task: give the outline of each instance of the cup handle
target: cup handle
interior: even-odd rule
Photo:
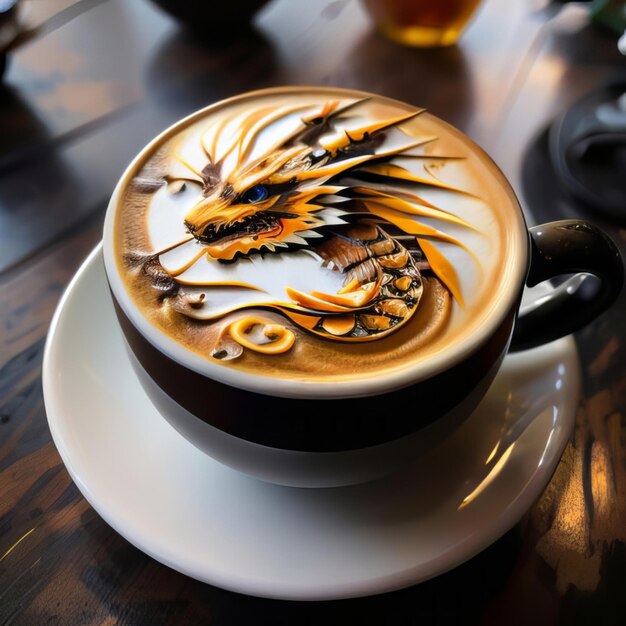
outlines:
[[[522,309],[517,318],[511,344],[510,351],[529,349],[567,335],[581,328],[607,309],[617,298],[624,280],[624,266],[619,251],[611,239],[602,231],[588,222],[579,220],[561,220],[530,228],[530,267],[525,285],[532,287],[546,280],[565,274],[576,273],[547,295],[539,298],[532,304]]]

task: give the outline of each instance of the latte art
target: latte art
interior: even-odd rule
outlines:
[[[209,124],[197,136],[202,153],[179,154],[163,194],[176,197],[189,185],[199,197],[183,216],[175,233],[163,237],[160,213],[174,210],[175,201],[157,198],[151,211],[150,234],[165,246],[156,252],[160,265],[179,285],[174,306],[178,312],[193,318],[212,321],[238,309],[259,306],[272,307],[309,332],[334,340],[363,341],[378,339],[404,325],[417,310],[423,287],[419,267],[432,270],[462,303],[460,288],[455,270],[426,238],[462,245],[457,239],[419,220],[425,217],[470,227],[464,220],[432,204],[419,195],[420,187],[432,187],[461,192],[439,182],[432,176],[418,176],[394,160],[398,157],[420,159],[413,150],[435,139],[416,139],[402,132],[402,126],[421,113],[371,120],[358,113],[367,108],[368,100],[329,100],[320,107],[311,105],[253,107]],[[224,354],[219,344],[212,356]],[[264,131],[272,140],[261,141]]]
[[[497,281],[497,264],[503,253],[502,227],[484,169],[454,132],[424,112],[383,100],[304,91],[240,99],[199,117],[156,147],[132,179],[116,217],[118,258],[130,292],[148,319],[191,350],[229,366],[292,373],[315,371],[313,365],[301,361],[312,358],[332,359],[318,368],[331,375],[350,362],[367,371],[389,364],[389,359],[417,359],[444,336],[449,340],[489,305],[489,281]],[[358,363],[365,355],[371,363]]]

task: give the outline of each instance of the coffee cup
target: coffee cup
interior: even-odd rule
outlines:
[[[531,348],[576,331],[612,305],[623,284],[623,264],[614,243],[599,229],[585,221],[565,220],[528,228],[510,184],[487,155],[459,131],[421,109],[380,96],[336,88],[288,87],[252,92],[212,105],[174,124],[145,147],[124,173],[112,196],[104,224],[103,253],[108,282],[129,355],[143,387],[164,418],[198,448],[231,467],[264,480],[294,486],[335,486],[367,481],[389,473],[432,446],[471,413],[492,382],[507,351]],[[575,275],[519,313],[523,288],[567,274]]]

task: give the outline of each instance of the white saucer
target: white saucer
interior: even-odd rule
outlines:
[[[578,361],[571,337],[528,352],[507,356],[501,372],[479,408],[449,439],[402,473],[368,484],[332,489],[301,489],[267,484],[247,477],[216,462],[187,442],[159,415],[142,391],[128,360],[105,281],[101,252],[98,247],[82,266],[66,292],[53,319],[45,353],[43,375],[45,404],[54,441],[74,481],[99,514],[130,542],[159,561],[190,576],[224,588],[253,595],[289,599],[332,599],[381,593],[408,586],[448,570],[479,552],[513,526],[538,496],[550,478],[572,430],[579,389]]]

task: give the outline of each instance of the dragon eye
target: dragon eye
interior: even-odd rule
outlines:
[[[269,195],[268,191],[264,185],[258,184],[249,189],[242,195],[241,200],[242,203],[248,203],[253,204],[258,203],[266,199]]]

